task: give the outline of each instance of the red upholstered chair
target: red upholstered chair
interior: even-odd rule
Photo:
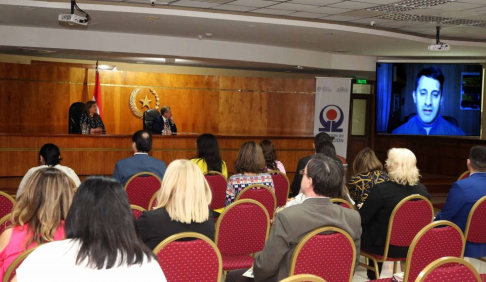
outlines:
[[[464,282],[482,282],[482,281],[476,269],[469,263],[463,259],[454,257],[444,257],[434,261],[421,271],[415,282],[455,282],[459,281]]]
[[[262,250],[269,233],[270,225],[270,219],[267,211],[264,206],[255,200],[247,199],[237,201],[226,207],[216,222],[216,229],[215,240],[223,259],[223,270],[225,271],[243,268],[248,268],[252,266],[254,258],[250,255]]]
[[[222,262],[221,254],[213,241],[201,234],[193,232],[185,232],[170,236],[159,244],[153,251],[158,258],[158,261],[168,282],[192,281],[205,282],[221,282]],[[195,238],[195,240],[185,241],[176,241],[183,238]]]
[[[468,171],[463,172],[458,178],[457,181],[467,178],[470,176],[470,172]]]
[[[337,198],[333,198],[331,201],[336,204],[338,204],[343,207],[354,210],[356,210],[355,206],[353,205],[349,202],[345,200]]]
[[[151,198],[149,202],[149,205],[148,210],[152,210],[156,207],[158,202],[157,203],[158,190]]]
[[[346,164],[347,164],[347,162],[345,158],[341,156],[337,155],[335,156],[342,161],[343,165]]]
[[[377,278],[379,274],[377,262],[394,261],[394,272],[396,272],[397,266],[397,261],[405,261],[407,258],[389,258],[388,255],[389,246],[408,247],[418,232],[428,224],[432,222],[433,215],[433,210],[432,205],[428,199],[419,195],[411,195],[399,202],[392,212],[389,221],[388,229],[385,246],[384,254],[380,255],[371,253],[363,249],[361,251],[361,255],[373,261],[374,263],[374,268],[362,263],[359,264],[368,269],[375,271]]]
[[[322,227],[309,232],[298,244],[293,254],[290,266],[290,271],[289,276],[296,274],[313,274],[323,278],[328,281],[347,281],[351,282],[354,274],[356,254],[356,248],[353,240],[347,232],[339,228],[333,227]],[[325,232],[334,232],[329,234],[321,234]]]
[[[486,196],[484,196],[475,203],[469,212],[468,219],[466,224],[465,233],[466,242],[479,243],[483,244],[486,243]],[[486,261],[486,259],[482,258],[478,258],[479,260]]]
[[[276,197],[272,190],[268,186],[257,184],[255,185],[251,185],[243,189],[236,197],[235,201],[242,199],[252,199],[257,201],[263,205],[266,209],[271,219],[273,217],[277,202]]]
[[[28,255],[34,251],[37,247],[35,247],[22,252],[12,263],[9,267],[8,267],[3,279],[3,282],[10,282],[16,275],[16,271],[17,269],[25,259]]]
[[[6,227],[9,227],[11,223],[10,219],[11,217],[11,212],[0,219],[0,234],[8,228]]]
[[[139,206],[134,205],[130,205],[132,212],[136,220],[137,219],[138,219],[141,214],[145,211],[146,211],[145,209]]]
[[[149,172],[142,172],[134,175],[128,180],[125,186],[125,189],[127,193],[130,204],[139,206],[145,209],[149,208],[149,203],[152,196],[160,189],[161,185],[161,181],[159,177],[153,173]]]
[[[288,177],[283,173],[277,170],[273,170],[275,171],[270,171],[267,173],[271,174],[274,185],[275,190],[275,194],[277,202],[277,207],[279,207],[284,206],[287,202],[288,197],[290,190],[290,183]]]
[[[212,200],[210,206],[212,210],[223,208],[225,207],[225,201],[227,185],[227,180],[224,175],[219,172],[215,171],[210,171],[204,175],[210,187],[212,194]]]
[[[6,193],[0,191],[0,218],[1,218],[8,214],[12,212],[13,206],[14,206],[16,202],[11,196]]]
[[[300,275],[296,275],[289,277],[288,277],[282,280],[279,281],[281,282],[326,282],[325,280],[317,276],[309,274],[298,274]]]
[[[439,258],[452,256],[453,257],[462,258],[464,253],[465,241],[463,234],[459,227],[451,222],[442,220],[431,223],[422,229],[415,237],[408,251],[406,261],[406,270],[404,276],[403,282],[411,282],[415,281],[421,271],[428,265]],[[391,282],[393,278],[387,278],[385,279],[373,280],[371,281],[387,282]]]

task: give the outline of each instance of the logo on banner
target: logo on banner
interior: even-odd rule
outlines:
[[[344,120],[344,116],[343,112],[339,106],[335,105],[328,105],[321,110],[320,115],[320,122],[322,126],[319,130],[321,132],[343,132],[343,128],[340,128]]]

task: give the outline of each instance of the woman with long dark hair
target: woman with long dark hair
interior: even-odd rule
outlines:
[[[17,278],[19,282],[38,281],[87,281],[91,282],[104,281],[166,281],[165,277],[154,254],[143,243],[136,234],[135,227],[135,222],[126,193],[123,188],[116,180],[102,176],[91,176],[82,184],[77,191],[65,222],[66,240],[59,241],[43,245],[30,254],[17,271]]]
[[[197,158],[191,159],[202,171],[204,173],[211,171],[216,171],[222,173],[227,179],[228,177],[227,168],[225,162],[221,159],[218,142],[216,137],[211,134],[206,133],[201,135],[197,139],[196,144],[198,153]]]
[[[267,168],[268,171],[277,170],[285,174],[286,174],[286,171],[284,165],[278,160],[277,159],[277,155],[274,144],[269,140],[268,139],[264,139],[259,144],[262,149],[265,161]]]
[[[83,126],[83,123],[87,125],[90,130],[90,134],[100,134],[105,132],[105,127],[102,120],[100,116],[97,112],[97,105],[95,101],[88,101],[85,105],[80,121],[80,128],[84,127]]]

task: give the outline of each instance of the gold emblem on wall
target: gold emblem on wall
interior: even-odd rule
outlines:
[[[140,89],[135,89],[135,90],[131,92],[129,104],[131,112],[138,118],[141,119],[143,116],[143,112],[137,105],[136,98],[138,93]],[[146,110],[150,109],[150,105],[152,101],[152,100],[149,99],[147,95],[145,95],[145,97],[146,98],[138,100],[140,101],[142,110],[145,106],[148,109]],[[150,89],[151,94],[152,93],[155,98],[155,108],[153,109],[159,109],[160,104],[160,100],[158,95],[154,90]]]

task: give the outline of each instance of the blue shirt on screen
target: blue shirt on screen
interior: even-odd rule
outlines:
[[[392,134],[415,135],[449,135],[464,136],[465,132],[461,129],[445,120],[440,114],[433,123],[429,125],[424,124],[417,115],[409,119],[409,121],[394,130],[393,130]],[[429,132],[424,128],[430,128]]]

